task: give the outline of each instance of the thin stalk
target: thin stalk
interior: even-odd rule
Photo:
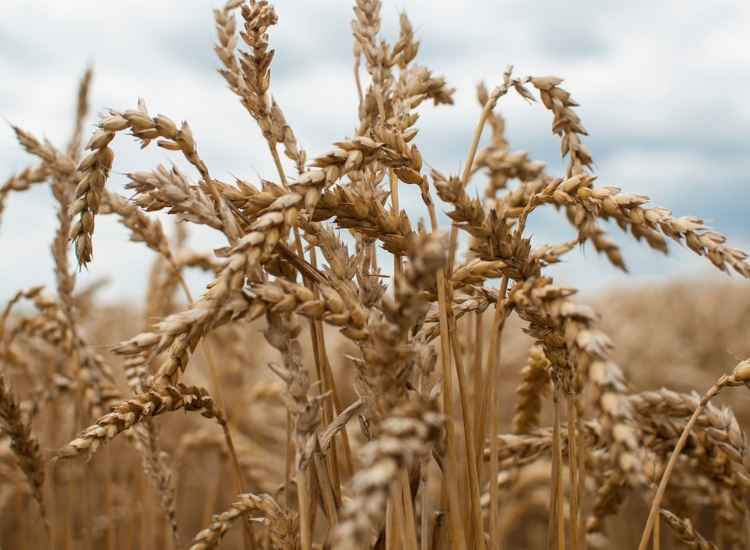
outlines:
[[[51,496],[50,501],[52,504],[50,508],[51,526],[49,533],[49,537],[48,546],[51,548],[57,548],[58,532],[58,527],[57,523],[59,523],[58,498],[57,477],[55,474],[55,469],[50,469],[49,474],[49,480],[48,484],[50,496]],[[48,440],[50,440],[49,431],[47,431]]]
[[[429,478],[428,474],[429,458],[429,453],[421,458],[420,465],[421,515],[420,532],[421,550],[428,550],[429,546]]]
[[[241,472],[240,464],[238,459],[228,423],[224,420],[221,424],[227,445],[233,481],[235,487],[235,491],[241,491],[236,494],[245,494],[245,490]],[[243,543],[245,547],[254,550],[258,549],[253,526],[250,522],[243,522]]]
[[[333,384],[333,378],[328,374],[329,365],[325,348],[325,341],[322,334],[323,328],[320,320],[308,319],[309,326],[317,377],[320,382],[320,393],[325,394]],[[332,461],[330,465],[329,476],[338,497],[340,498],[340,483],[337,466],[338,462],[335,442],[331,445]],[[330,400],[325,400],[323,404],[324,424],[328,425],[337,414]],[[295,243],[298,255],[304,259],[304,251],[298,229],[296,226],[294,229]],[[303,282],[306,287],[315,293],[317,299],[317,290],[312,281],[302,272]],[[314,254],[311,254],[314,269],[318,270]]]
[[[354,74],[357,90],[359,103],[358,103],[360,113],[362,109],[363,97],[362,88],[359,74],[360,60],[360,56],[356,54],[354,61]]]
[[[154,528],[156,514],[155,512],[153,492],[147,491],[144,496],[144,505],[142,511],[142,521],[143,525],[142,536],[145,540],[147,544],[142,544],[142,548],[150,549],[154,548],[154,543],[155,539]],[[217,480],[214,492],[212,492],[211,507],[207,510],[208,514],[206,518],[207,521],[201,523],[201,525],[208,524],[212,515],[211,510],[215,507],[220,485]],[[146,475],[141,475],[140,478],[144,484],[147,484]]]
[[[577,454],[576,421],[576,393],[572,389],[572,380],[571,383],[571,390],[567,394],[568,438],[569,485],[569,499],[570,503],[569,516],[569,548],[573,550],[578,549],[578,499],[577,462],[578,458]]]
[[[500,300],[504,300],[508,279],[505,275],[502,280],[497,303],[493,331],[491,338],[486,377],[489,394],[484,396],[480,421],[481,435],[477,440],[482,447],[477,446],[477,461],[483,454],[484,432],[489,412],[489,404],[492,403],[492,409],[490,437],[490,471],[489,475],[490,487],[490,542],[492,548],[499,548],[500,542],[499,507],[499,489],[497,482],[499,471],[498,443],[499,429],[499,412],[501,404],[500,385],[500,357],[502,330],[506,318],[505,308]]]
[[[709,401],[723,390],[730,381],[730,377],[723,375],[717,382],[702,398],[698,406],[685,427],[679,440],[678,441],[666,467],[655,496],[652,505],[639,547],[639,550],[646,550],[656,518],[659,514],[660,504],[671,474],[676,464],[678,458],[686,442],[690,432],[695,423]]]
[[[386,516],[385,539],[385,550],[396,550],[395,541],[395,532],[396,530],[394,525],[395,521],[394,514],[394,505],[393,498],[389,497],[386,504]]]
[[[290,504],[290,489],[291,471],[293,459],[292,456],[293,451],[292,440],[291,414],[287,410],[286,421],[285,457],[285,470],[284,485],[285,501],[288,507]]]
[[[86,513],[86,518],[90,518],[93,517],[93,507],[91,499],[91,477],[84,475],[82,481],[82,488],[84,495],[84,509]],[[92,522],[86,521],[86,526],[84,530],[86,543],[88,548],[93,548],[94,542],[93,527]]]
[[[476,452],[474,445],[474,436],[473,425],[469,408],[469,399],[467,391],[467,382],[457,335],[455,318],[452,314],[448,319],[450,336],[458,378],[460,398],[464,425],[464,433],[468,464],[471,511],[471,524],[473,529],[474,547],[484,550],[483,522],[480,501],[480,492]]]
[[[203,494],[205,495],[204,502],[204,506],[202,514],[201,525],[209,525],[215,509],[216,510],[219,491],[222,483],[222,479],[223,469],[217,469],[217,477],[214,483]],[[150,517],[150,514],[144,510],[144,517]],[[152,540],[150,533],[148,540]],[[150,499],[146,499],[146,502],[150,502]]]
[[[320,382],[319,390],[321,395],[328,392],[328,378],[323,371],[323,364],[326,359],[321,357],[320,340],[317,327],[313,320],[308,318],[311,340],[313,349],[313,353],[317,377]],[[328,425],[333,421],[334,413],[332,409],[332,405],[330,400],[326,399],[323,403],[323,419],[324,425]],[[331,445],[331,451],[335,458],[335,445]],[[306,286],[309,288],[312,285],[305,279]]]
[[[399,181],[393,169],[388,170],[389,175],[392,209],[399,215],[400,211],[399,202],[398,181]],[[393,258],[394,262],[394,280],[399,280],[403,274],[403,267],[402,256],[394,254]]]
[[[586,474],[585,451],[585,446],[583,424],[583,415],[578,415],[577,420],[577,436],[578,486],[579,510],[578,524],[579,540],[579,546],[580,550],[586,550],[587,543],[586,536],[586,497],[585,480]]]
[[[499,389],[500,381],[500,373],[493,356],[492,366],[488,366],[488,370],[491,374],[490,402],[494,405],[491,417],[490,440],[490,471],[489,475],[490,493],[490,509],[489,524],[490,546],[493,548],[500,548],[499,501],[499,492],[498,481],[499,469],[498,446],[499,422],[499,409],[501,398]]]
[[[394,533],[394,549],[400,549],[402,550],[406,548],[407,533],[405,523],[405,514],[403,502],[402,491],[399,483],[396,483],[392,490],[391,499],[393,506],[393,518],[395,526]]]
[[[68,523],[65,527],[64,534],[64,543],[61,550],[70,550],[72,542],[74,538],[74,518],[75,504],[73,484],[73,462],[68,462],[66,475],[67,473],[65,492],[66,508],[67,508],[65,516]]]
[[[25,518],[24,491],[19,481],[16,485],[15,492],[16,499],[15,500],[15,506],[18,538],[20,550],[28,550],[27,532]]]
[[[554,386],[552,395],[553,399],[553,435],[552,450],[551,483],[548,534],[548,546],[549,550],[557,550],[560,539],[558,526],[560,509],[559,493],[561,489],[558,479],[562,465],[558,458],[558,454],[557,450],[561,443],[560,438],[560,425],[558,401],[558,382],[554,379]],[[564,532],[562,540],[564,545]]]
[[[310,517],[310,528],[309,526],[311,544],[314,537],[318,513],[318,497],[320,490],[320,480],[317,471],[312,460],[308,460],[306,467],[306,473],[309,473],[308,484],[308,506]]]
[[[298,502],[300,522],[300,537],[302,550],[311,550],[312,544],[311,519],[308,489],[308,480],[306,470],[298,466],[296,471],[298,495]]]
[[[459,517],[457,511],[459,504],[459,500],[456,483],[445,483],[448,502],[448,509],[450,521],[451,543],[451,548],[456,548],[459,550],[466,550],[466,541],[462,524],[458,521]],[[449,461],[443,463],[444,473],[443,480],[455,480],[455,471],[449,459]]]
[[[488,411],[490,399],[491,377],[496,365],[499,365],[499,359],[502,331],[504,327],[506,317],[505,308],[501,301],[504,300],[508,284],[508,276],[503,276],[498,295],[498,301],[495,312],[487,359],[487,367],[484,379],[484,388],[480,416],[476,434],[476,445],[477,467],[478,472],[481,472]]]
[[[483,315],[475,315],[475,324],[474,345],[472,373],[473,381],[473,395],[474,407],[473,426],[476,430],[479,424],[482,406],[482,401],[481,396],[483,393],[482,383],[483,383],[482,371],[483,361]]]
[[[555,487],[555,493],[557,498],[555,523],[557,528],[557,540],[558,550],[565,550],[565,532],[564,509],[563,470],[561,433],[560,428],[560,415],[559,392],[557,385],[556,386],[553,395],[554,402],[553,437],[554,462],[556,465],[556,475],[554,479]]]
[[[277,150],[275,141],[268,140],[269,149],[273,157],[274,162],[278,173],[281,180],[281,185],[286,186],[287,183],[282,164]]]
[[[143,533],[142,522],[138,521],[142,515],[143,511],[143,504],[142,487],[140,475],[140,466],[137,461],[132,461],[133,468],[131,470],[131,482],[133,489],[131,496],[133,505],[131,506],[128,517],[128,524],[125,529],[126,539],[121,542],[122,547],[126,547],[132,550],[138,547],[139,541],[141,547],[145,549],[145,544],[143,544]],[[69,545],[66,543],[65,550],[69,550]],[[137,535],[140,535],[140,542]]]
[[[555,528],[555,523],[557,515],[557,496],[556,492],[557,486],[555,482],[557,475],[557,463],[553,458],[552,462],[551,483],[550,493],[549,508],[548,533],[548,550],[556,550],[557,544],[557,531]]]
[[[319,319],[315,319],[314,322],[316,328],[318,339],[318,347],[322,364],[322,370],[327,382],[327,386],[332,392],[333,418],[343,411],[335,380],[333,376],[328,358],[325,341],[323,324]],[[343,428],[341,434],[348,474],[350,478],[354,475],[354,470],[350,444],[347,431]],[[338,466],[337,451],[335,445],[336,439],[334,438],[331,446],[334,459],[331,464],[332,477],[335,481],[334,486],[337,498],[341,499],[340,481],[338,471]],[[310,248],[310,262],[315,271],[317,269],[317,257],[314,246]],[[319,299],[319,290],[315,285],[311,285],[315,298]],[[295,235],[298,236],[297,228],[295,228]],[[330,402],[326,400],[325,404]],[[302,253],[300,257],[304,257]]]
[[[340,415],[344,409],[341,404],[337,387],[328,359],[325,340],[321,321],[316,319],[316,323],[321,327],[318,333],[320,338],[320,346],[322,354],[325,359],[325,371],[329,382],[328,386],[332,391],[332,395],[335,415]],[[341,434],[348,474],[350,478],[354,475],[354,468],[350,442],[349,439],[347,429],[342,429],[339,433]],[[314,247],[310,248],[310,261],[313,267],[317,270],[317,255]],[[319,296],[319,292],[316,286],[313,290],[315,294],[316,300]]]
[[[401,467],[399,474],[399,484],[401,489],[405,514],[405,530],[404,541],[406,550],[418,550],[416,529],[414,513],[415,513],[410,487],[409,476],[405,467]]]
[[[334,529],[338,527],[339,523],[339,518],[332,486],[331,481],[329,477],[326,463],[326,459],[323,455],[319,444],[316,440],[316,448],[313,455],[318,476],[325,509],[330,526]]]
[[[111,457],[109,453],[109,448],[103,450],[104,457],[102,467],[104,480],[103,487],[105,507],[108,520],[107,531],[107,546],[108,550],[114,550],[117,546],[115,541],[116,537],[115,530],[115,523],[113,510],[111,488]]]
[[[328,379],[330,389],[331,388],[335,414],[338,415],[342,413],[344,409],[342,408],[337,389],[330,365],[326,358],[325,367],[325,374]],[[345,457],[349,478],[353,477],[354,473],[354,468],[352,454],[348,434],[345,428],[339,432],[342,437]],[[322,333],[319,332],[321,340],[321,346],[325,356],[325,342]],[[336,441],[335,436],[332,445]]]

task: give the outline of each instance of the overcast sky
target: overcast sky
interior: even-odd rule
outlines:
[[[678,215],[693,214],[707,220],[735,246],[750,250],[750,222],[746,212],[750,197],[750,3],[745,0],[703,2],[683,0],[618,2],[533,0],[491,1],[407,0],[383,3],[383,36],[392,44],[398,36],[398,11],[405,9],[422,43],[418,62],[445,76],[456,90],[454,107],[422,105],[417,142],[427,163],[445,172],[457,172],[465,159],[480,110],[475,98],[475,84],[484,80],[490,88],[500,82],[505,65],[513,64],[517,75],[556,75],[567,79],[563,85],[582,106],[576,110],[591,136],[586,142],[597,164],[600,182],[643,194]],[[38,0],[34,2],[2,2],[0,9],[0,117],[64,148],[71,130],[78,81],[89,62],[95,65],[89,129],[101,108],[132,109],[144,97],[151,113],[189,121],[201,153],[215,177],[232,182],[231,174],[257,183],[259,174],[274,180],[275,170],[259,130],[215,71],[213,7],[218,3],[195,0],[131,0],[124,2]],[[294,0],[278,2],[279,25],[269,31],[274,50],[271,90],[310,157],[326,152],[333,142],[352,134],[357,120],[356,91],[352,76],[351,2]],[[48,188],[41,187],[11,196],[0,223],[0,300],[6,300],[19,288],[54,283],[49,245],[55,229],[54,205]],[[631,275],[625,279],[588,249],[571,251],[568,263],[549,272],[563,282],[594,291],[614,281],[640,282],[675,276],[711,277],[715,268],[676,245],[667,259],[633,243],[615,227],[610,231],[623,246]],[[153,254],[140,244],[128,243],[128,232],[113,220],[101,215],[94,236],[95,259],[79,284],[107,277],[113,281],[103,292],[108,300],[141,299]],[[557,138],[550,133],[551,115],[539,105],[530,105],[508,94],[497,107],[507,119],[507,134],[516,149],[529,150],[533,158],[546,161],[552,174],[564,174]],[[154,169],[160,162],[186,166],[180,157],[152,146],[142,152],[131,138],[122,135],[114,141],[116,172]],[[0,180],[34,162],[20,150],[8,125],[0,126]],[[537,244],[575,238],[567,222],[547,210],[531,227]],[[201,249],[225,245],[220,237],[204,230],[193,235],[192,244]],[[420,206],[408,207],[408,193],[402,202],[414,220],[423,214]],[[112,178],[112,189],[121,189],[123,177]],[[191,280],[198,290],[206,281],[194,275]]]

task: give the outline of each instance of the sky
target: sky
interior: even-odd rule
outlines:
[[[416,141],[427,164],[446,173],[457,173],[465,161],[480,111],[474,90],[482,80],[490,89],[501,82],[504,68],[513,64],[516,76],[558,75],[581,106],[576,111],[590,134],[583,142],[592,150],[600,183],[644,194],[677,216],[695,214],[729,239],[729,244],[750,251],[750,119],[750,3],[744,0],[706,2],[690,0],[621,2],[534,0],[482,1],[406,0],[382,4],[382,36],[392,44],[398,37],[398,13],[405,9],[421,42],[419,63],[442,75],[456,91],[454,106],[421,105]],[[16,144],[10,123],[64,148],[72,128],[77,84],[89,63],[95,67],[87,134],[104,108],[131,109],[144,97],[151,113],[190,122],[200,152],[214,176],[223,181],[274,179],[275,169],[260,131],[216,72],[220,64],[213,51],[215,36],[212,9],[220,4],[201,0],[176,0],[112,2],[38,0],[34,2],[3,2],[0,10],[0,178],[1,182],[35,161]],[[352,72],[351,2],[282,0],[275,5],[280,22],[268,32],[274,50],[271,91],[310,158],[329,150],[332,143],[353,134],[357,121],[357,99]],[[48,187],[41,186],[11,196],[0,221],[0,304],[20,289],[37,284],[55,285],[49,245],[55,232],[54,202]],[[609,286],[659,283],[677,277],[724,277],[705,260],[674,243],[666,259],[611,227],[611,236],[621,244],[630,273],[620,274],[588,247],[570,252],[565,263],[549,269],[557,281],[595,293]],[[99,216],[94,237],[94,260],[78,279],[81,287],[106,279],[110,282],[100,292],[104,300],[138,302],[144,297],[153,254],[141,244],[128,242],[128,232],[111,217]],[[496,111],[507,119],[507,136],[516,150],[528,150],[532,158],[545,161],[552,175],[565,175],[557,137],[551,134],[551,113],[510,94],[500,100]],[[142,151],[131,137],[121,135],[112,143],[116,154],[111,190],[122,191],[126,173],[174,163],[195,178],[195,174],[180,156],[152,146]],[[576,238],[570,225],[550,209],[542,209],[531,221],[532,244],[555,243]],[[210,229],[192,232],[190,244],[201,251],[226,245],[222,237]],[[414,221],[425,215],[417,195],[407,188],[400,202]],[[198,294],[208,279],[194,272],[188,279]],[[172,219],[161,216],[169,233]]]

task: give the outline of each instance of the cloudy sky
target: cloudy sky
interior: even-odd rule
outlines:
[[[500,82],[503,68],[512,63],[518,76],[552,74],[566,78],[564,86],[582,106],[577,111],[591,137],[585,144],[592,150],[602,183],[645,194],[677,215],[696,214],[742,249],[750,249],[750,101],[750,4],[745,0],[629,2],[530,0],[484,1],[405,0],[383,3],[383,37],[395,43],[399,10],[406,10],[422,42],[418,61],[444,76],[456,90],[454,107],[422,106],[417,142],[427,163],[445,172],[457,172],[466,157],[480,109],[475,98],[475,85],[483,80],[490,88]],[[96,67],[91,100],[93,110],[135,108],[139,97],[145,98],[151,113],[189,121],[203,157],[216,177],[231,182],[231,175],[258,182],[258,174],[273,180],[275,171],[260,132],[215,71],[219,64],[212,50],[214,31],[212,9],[219,4],[200,0],[131,0],[124,2],[38,0],[34,2],[3,2],[0,8],[0,117],[64,148],[72,125],[77,83],[89,62]],[[328,151],[331,143],[353,133],[357,109],[352,67],[349,1],[279,1],[276,7],[280,23],[269,32],[275,50],[271,90],[310,157]],[[54,204],[46,187],[11,196],[0,223],[0,301],[35,283],[53,284],[52,263],[48,249],[55,227]],[[572,251],[569,261],[551,272],[560,281],[594,291],[615,281],[639,284],[674,276],[711,277],[716,269],[675,245],[666,259],[610,229],[623,248],[632,275],[626,277],[614,271],[590,249]],[[112,283],[103,292],[108,300],[138,299],[143,295],[152,254],[141,245],[129,243],[127,231],[103,215],[94,234],[95,260],[78,284],[109,278]],[[497,108],[507,119],[507,133],[513,145],[548,163],[551,174],[564,174],[557,138],[550,133],[551,116],[545,109],[508,95]],[[173,161],[190,173],[182,159],[154,146],[141,152],[131,138],[122,135],[114,141],[116,173],[148,170]],[[0,178],[4,180],[34,161],[20,150],[8,125],[0,125]],[[535,242],[559,242],[575,237],[569,225],[553,213],[545,211],[532,227]],[[208,230],[192,234],[193,246],[208,249],[225,243]],[[420,205],[408,206],[408,194],[402,201],[414,219],[423,214]],[[206,281],[194,275],[190,281],[198,290]],[[112,189],[121,188],[123,177],[112,178]]]

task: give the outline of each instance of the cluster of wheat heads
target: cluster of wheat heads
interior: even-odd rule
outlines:
[[[701,398],[664,389],[632,394],[611,354],[611,340],[598,329],[594,310],[573,300],[575,289],[554,284],[544,271],[578,245],[589,242],[617,268],[624,268],[623,256],[600,223],[610,219],[655,250],[667,252],[667,236],[727,271],[750,277],[748,257],[694,217],[676,217],[644,196],[597,184],[574,101],[555,76],[516,78],[509,67],[494,90],[478,89],[481,114],[462,175],[426,172],[417,144],[417,108],[426,100],[450,105],[453,91],[443,79],[415,62],[419,48],[406,15],[400,16],[400,33],[394,45],[380,37],[380,1],[357,0],[352,24],[359,109],[358,132],[310,161],[271,94],[269,28],[278,22],[273,7],[264,1],[231,0],[215,13],[220,72],[261,130],[279,173],[257,187],[238,178],[232,185],[218,180],[201,158],[188,123],[150,114],[142,100],[135,109],[103,111],[91,140],[81,148],[90,74],[82,81],[76,129],[65,150],[14,127],[21,146],[40,161],[0,187],[0,199],[39,183],[49,184],[60,207],[53,247],[57,292],[36,287],[17,293],[0,320],[0,427],[9,444],[0,475],[15,487],[19,547],[26,541],[22,482],[38,504],[40,546],[72,548],[82,540],[90,547],[181,547],[176,499],[206,501],[202,529],[193,529],[191,549],[214,548],[236,522],[245,548],[501,549],[510,526],[529,509],[542,480],[550,549],[608,547],[606,522],[628,499],[651,509],[639,548],[659,542],[659,516],[687,548],[716,548],[694,529],[689,516],[710,505],[717,540],[740,549],[750,541],[750,518],[745,497],[750,459],[746,438],[731,410],[716,408],[708,401],[726,387],[749,383],[750,363],[742,362]],[[123,361],[101,355],[85,325],[87,316],[100,315],[99,324],[113,323],[112,314],[94,313],[90,292],[76,292],[75,267],[68,262],[71,247],[81,268],[93,262],[95,218],[102,213],[119,216],[134,241],[144,243],[157,254],[141,328],[111,351]],[[509,91],[535,103],[534,89],[550,114],[568,164],[565,176],[556,178],[505,140],[503,120],[493,109]],[[174,166],[127,174],[132,198],[121,197],[106,187],[115,159],[109,143],[123,132],[183,156],[201,175],[195,183]],[[516,316],[532,342],[521,375],[511,433],[503,433],[500,355],[506,320]],[[191,454],[214,449],[225,459],[204,464],[229,470],[234,504],[211,518],[217,494],[190,494],[192,475],[178,475]],[[228,245],[207,256],[168,239],[155,212],[165,210],[183,223],[207,225],[225,236]],[[524,233],[528,218],[551,206],[565,211],[579,237],[564,243],[535,243]],[[196,412],[220,425],[214,431],[193,419],[165,453],[161,421],[175,411]],[[399,185],[417,185],[430,221],[415,223],[399,205]],[[167,537],[156,528],[134,474],[144,469],[160,501]],[[193,299],[182,275],[191,265],[214,273],[205,293]],[[195,372],[199,345],[211,389],[185,382]],[[490,175],[483,198],[472,198],[465,188],[476,175]],[[392,278],[384,277],[378,264],[378,246],[392,255]],[[446,231],[437,226],[436,197],[453,222]],[[33,314],[11,315],[13,306],[24,299],[33,302]],[[267,368],[258,365],[257,338],[268,343]],[[278,145],[297,169],[294,177],[285,175]],[[480,136],[487,125],[492,131],[491,143],[479,151]],[[104,447],[117,437],[128,443],[109,455]],[[458,231],[469,233],[468,250],[458,250]],[[92,499],[106,504],[95,525]],[[552,411],[548,427],[541,426],[544,402]],[[72,459],[102,454],[78,469]],[[180,308],[173,297],[181,286],[187,306]],[[212,356],[209,337],[221,345],[218,357]],[[44,456],[35,433],[47,434]],[[349,246],[339,237],[342,231],[352,236]],[[362,61],[370,82],[361,83]],[[488,339],[483,318],[492,317]]]

